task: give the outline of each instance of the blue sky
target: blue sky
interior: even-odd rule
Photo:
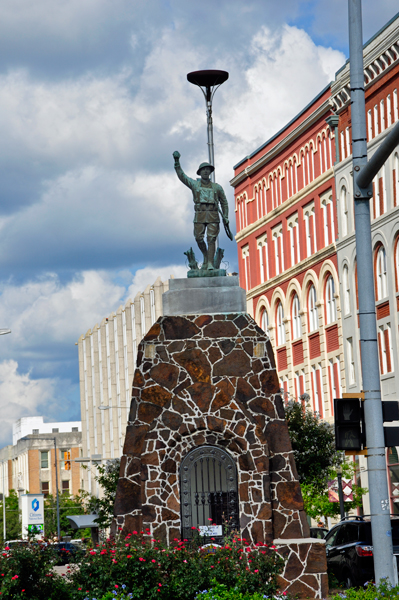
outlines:
[[[229,71],[230,78],[215,95],[214,108],[216,177],[227,193],[233,222],[232,166],[266,140],[306,105],[331,79],[347,57],[347,0],[282,0],[218,0],[34,0],[2,0],[0,12],[0,327],[10,327],[13,334],[0,337],[0,404],[4,421],[0,443],[10,443],[12,422],[22,416],[41,414],[49,421],[80,418],[76,340],[79,336],[157,277],[182,276],[185,272],[184,252],[192,243],[192,203],[189,191],[178,182],[174,173],[172,151],[179,149],[183,168],[193,177],[199,163],[207,159],[205,113],[202,93],[186,81],[186,72],[212,67]],[[396,14],[397,0],[363,0],[365,40]],[[237,270],[236,246],[225,238],[221,240],[231,270]]]

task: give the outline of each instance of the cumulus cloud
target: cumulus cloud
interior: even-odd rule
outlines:
[[[44,408],[47,417],[60,421],[66,412],[65,402],[67,398],[66,387],[68,383],[64,381],[62,387],[56,378],[42,378],[38,380],[32,379],[29,372],[19,373],[18,364],[15,360],[5,360],[0,363],[0,392],[2,415],[2,427],[0,431],[0,445],[11,444],[12,425],[18,418],[41,414]]]

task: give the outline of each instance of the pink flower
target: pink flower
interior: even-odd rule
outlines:
[[[113,587],[117,588],[120,586],[116,585]]]
[[[127,558],[131,558],[133,556],[131,555],[127,555]]]
[[[20,576],[16,575],[12,577],[12,580],[15,580],[19,578],[19,577]]]
[[[256,569],[256,570],[253,571],[256,573],[260,572]]]
[[[131,532],[134,534],[132,535],[136,535],[139,533],[136,531]]]
[[[185,563],[187,563],[187,560],[182,561]]]
[[[139,561],[144,562],[145,562],[145,559],[141,557],[139,557]]]
[[[154,559],[153,558],[151,562],[153,563],[156,563],[156,560]]]

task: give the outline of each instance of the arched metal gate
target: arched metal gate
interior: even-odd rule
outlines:
[[[235,462],[228,452],[218,447],[203,445],[192,450],[185,456],[181,464],[180,471],[181,517],[182,535],[183,539],[191,539],[195,531],[193,527],[200,529],[200,533],[207,543],[212,538],[218,543],[222,543],[224,534],[239,529],[239,517],[237,471]],[[213,525],[217,527],[208,528]]]

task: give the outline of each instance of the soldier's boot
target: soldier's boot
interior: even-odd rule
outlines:
[[[198,241],[198,246],[203,255],[203,263],[201,269],[207,269],[208,265],[208,250],[205,242],[203,241]]]
[[[214,263],[213,265],[214,259],[216,246],[215,242],[208,242],[208,264],[207,269],[210,270],[214,270]]]

